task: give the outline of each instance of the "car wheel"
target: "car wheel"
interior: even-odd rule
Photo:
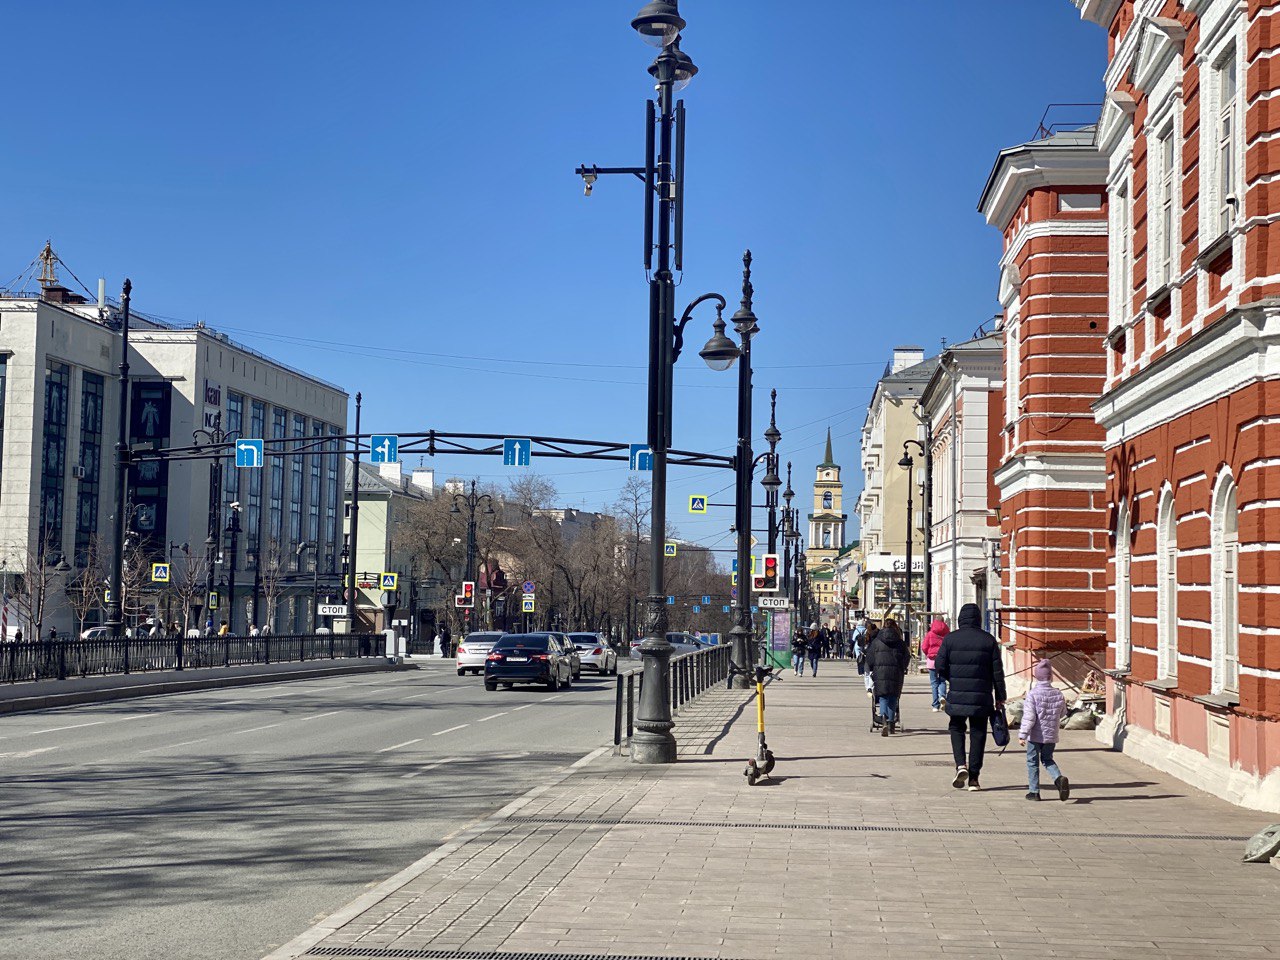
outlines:
[[[559,672],[553,672],[546,684],[547,689],[552,692],[558,691],[560,687]]]
[[[485,684],[485,689],[490,692],[494,692],[497,688],[497,684],[492,682],[486,681]]]
[[[466,672],[467,671],[461,668],[457,668],[457,674],[460,678],[462,675],[463,677]]]
[[[580,669],[573,674],[572,678],[573,682],[580,682],[581,678],[581,671]]]

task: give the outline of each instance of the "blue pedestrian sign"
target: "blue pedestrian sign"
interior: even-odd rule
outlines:
[[[667,598],[667,605],[675,605],[675,597],[670,595]]]
[[[707,514],[708,497],[704,495],[691,495],[689,502],[689,512],[693,514]]]
[[[692,608],[692,612],[695,614],[700,614],[702,608],[698,605],[694,605]]]
[[[664,546],[664,557],[673,557],[677,556],[678,547],[676,543],[667,542]]]
[[[531,461],[532,443],[531,439],[508,438],[503,440],[503,465],[508,466],[529,466]]]
[[[370,462],[377,464],[382,463],[392,464],[398,462],[398,435],[370,435]]]
[[[242,439],[236,441],[236,467],[261,468],[263,464],[263,439]]]
[[[702,605],[710,605],[711,601],[711,597],[708,595],[702,597]]]
[[[647,444],[630,444],[629,451],[630,471],[653,471],[653,454]]]
[[[722,608],[722,612],[727,614],[728,612],[729,614],[731,609],[729,605],[724,605]]]

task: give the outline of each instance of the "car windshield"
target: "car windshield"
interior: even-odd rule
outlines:
[[[474,633],[465,637],[464,644],[491,644],[495,643],[501,638],[502,634],[495,632],[485,632],[483,633]]]
[[[509,635],[503,637],[495,646],[495,650],[508,650],[519,649],[545,652],[549,646],[549,637],[545,635]]]
[[[569,634],[571,640],[576,646],[583,647],[600,645],[601,641],[599,637],[593,634],[579,634]]]

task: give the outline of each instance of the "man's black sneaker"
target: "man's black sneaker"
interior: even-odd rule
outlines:
[[[1028,792],[1025,799],[1032,801],[1039,801],[1041,798],[1039,792]]]
[[[1059,776],[1055,781],[1055,785],[1058,790],[1060,800],[1065,801],[1069,798],[1070,792],[1070,785],[1066,776]]]

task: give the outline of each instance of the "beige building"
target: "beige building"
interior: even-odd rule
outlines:
[[[921,347],[896,347],[883,375],[874,390],[861,436],[861,462],[864,484],[855,509],[860,522],[863,563],[861,596],[863,607],[871,616],[902,615],[907,583],[906,569],[908,472],[899,466],[907,439],[916,440],[920,426],[914,409],[937,365],[937,358],[925,359]],[[921,489],[910,491],[916,508],[912,526],[912,603],[917,611],[923,609],[923,572],[924,542]],[[923,484],[922,471],[916,470],[916,484]]]
[[[831,434],[828,428],[824,459],[817,467],[813,491],[813,511],[809,516],[809,531],[806,564],[810,586],[822,625],[838,625],[841,618],[841,599],[836,571],[837,559],[844,550],[847,515],[843,511],[843,483],[841,479],[841,467],[834,461]]]

